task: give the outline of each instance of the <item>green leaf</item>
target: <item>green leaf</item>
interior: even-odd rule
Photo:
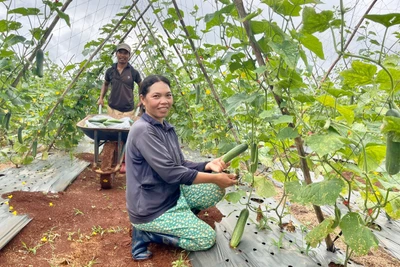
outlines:
[[[40,10],[36,8],[27,8],[22,7],[14,9],[8,11],[9,14],[20,14],[24,16],[34,15],[38,15],[40,12]]]
[[[17,30],[21,28],[22,28],[22,24],[19,22],[4,20],[0,20],[0,32],[3,32]]]
[[[389,192],[388,202],[384,209],[390,217],[396,220],[400,219],[400,192]],[[382,192],[382,195],[386,194],[386,192]],[[398,181],[395,182],[398,183]]]
[[[338,197],[344,186],[344,182],[340,179],[331,179],[320,182],[316,182],[308,185],[302,184],[296,181],[285,182],[285,190],[289,197],[291,201],[304,205],[310,203],[314,205],[320,206],[325,205],[333,205],[336,201]]]
[[[275,187],[273,183],[265,177],[263,176],[254,176],[254,188],[256,189],[256,193],[258,196],[268,198],[276,195]]]
[[[168,8],[168,15],[169,15],[176,20],[179,20],[179,18],[175,8]],[[181,10],[179,10],[181,17],[184,18],[184,12]]]
[[[318,4],[322,2],[318,0],[290,0],[291,3],[297,6],[298,5],[313,4]]]
[[[12,103],[16,106],[22,106],[24,103],[22,98],[17,94],[14,92],[16,91],[15,88],[11,87],[5,89],[10,102]]]
[[[370,14],[363,16],[366,18],[373,21],[381,24],[388,28],[394,25],[400,24],[400,13],[391,13],[387,14]]]
[[[253,20],[249,22],[251,30],[253,34],[259,34],[264,33],[271,28],[268,22],[266,21],[253,21]]]
[[[376,79],[376,82],[380,84],[380,89],[390,93],[392,89],[392,86],[388,73],[384,70],[383,69],[378,72]],[[387,68],[393,79],[394,87],[393,89],[395,93],[396,92],[400,91],[400,69],[392,68]]]
[[[275,12],[284,16],[291,16],[296,17],[294,16],[299,16],[300,14],[301,7],[298,5],[294,5],[287,0],[262,0],[262,2],[266,4]]]
[[[22,162],[22,164],[27,165],[33,162],[34,159],[33,156],[29,155],[27,157],[26,156]]]
[[[309,232],[306,234],[305,239],[306,243],[310,245],[312,247],[316,248],[321,241],[325,239],[328,235],[334,231],[332,228],[334,221],[332,218],[327,218]]]
[[[378,68],[374,65],[370,64],[361,62],[362,61],[353,61],[352,64],[352,68],[341,72],[340,74],[342,75],[344,79],[344,83],[350,87],[353,87],[363,85],[373,84],[374,82],[373,78],[376,73],[377,69]]]
[[[259,160],[263,165],[268,167],[269,166],[273,166],[273,157],[270,155],[269,154],[270,148],[265,146],[266,147],[263,147],[259,148],[258,153],[259,151]]]
[[[353,96],[354,94],[353,92],[341,89],[333,88],[328,88],[326,89],[325,90],[325,91],[334,97],[337,98],[344,96]]]
[[[294,117],[290,115],[282,115],[277,118],[278,119],[273,120],[273,123],[277,125],[278,124],[284,124],[293,123],[293,121]]]
[[[58,9],[56,9],[56,11],[59,17],[64,20],[69,27],[71,27],[70,22],[70,20],[69,15],[63,12]]]
[[[186,28],[189,34],[189,38],[198,40],[199,39],[201,38],[197,35],[196,31],[193,26],[186,26]]]
[[[299,136],[297,130],[290,127],[285,127],[278,132],[277,137],[278,140],[293,139]]]
[[[40,40],[40,39],[44,33],[46,31],[40,28],[32,28],[30,31],[32,35],[36,40]]]
[[[236,110],[241,104],[246,103],[250,104],[252,102],[260,96],[259,94],[253,94],[241,93],[232,96],[226,100],[227,104],[226,109],[227,113],[230,114]]]
[[[263,65],[264,66],[261,66],[255,69],[254,71],[255,73],[260,75],[261,74],[263,73],[268,69],[267,66]]]
[[[304,33],[300,36],[299,40],[305,47],[317,55],[319,58],[324,59],[324,55],[323,48],[322,44],[319,39],[311,34]]]
[[[327,180],[324,180],[320,182],[315,182],[306,186],[302,193],[302,198],[305,203],[310,203],[310,202],[314,205],[320,206],[327,205],[334,205],[338,197],[344,186],[344,182],[340,179],[331,179]]]
[[[307,94],[299,94],[295,96],[294,95],[294,99],[302,103],[310,103],[315,102],[315,98],[314,97]]]
[[[381,128],[381,132],[383,133],[387,133],[391,131],[393,131],[399,133],[400,133],[400,118],[399,118],[392,116],[384,116],[383,119],[383,123]]]
[[[44,151],[43,150],[41,159],[43,160],[47,160],[49,155],[48,156],[48,151]]]
[[[10,50],[2,49],[0,51],[0,57],[6,58],[7,57],[13,56],[14,54],[14,52]]]
[[[75,64],[70,64],[66,66],[65,67],[63,73],[64,71],[64,73],[69,71],[70,70],[74,69],[76,66]]]
[[[19,43],[23,43],[26,39],[25,37],[19,35],[11,34],[9,35],[4,39],[4,44],[5,42],[8,46],[12,46]]]
[[[284,183],[286,179],[285,173],[281,170],[274,170],[272,174],[272,178],[277,181]]]
[[[349,125],[351,125],[353,123],[355,115],[353,110],[347,107],[337,105],[337,111],[344,117]]]
[[[248,172],[244,174],[241,179],[243,180],[241,181],[248,183],[248,184],[252,184],[254,180],[252,173]]]
[[[379,242],[375,236],[369,228],[365,226],[364,222],[359,214],[354,212],[349,212],[342,218],[340,224],[339,224],[342,231],[345,243],[358,255],[363,255],[367,254],[370,250],[372,248],[378,247]]]
[[[225,199],[229,202],[234,203],[236,203],[240,201],[242,197],[246,196],[246,191],[242,190],[237,190],[239,191],[231,192],[230,192],[225,195]]]
[[[235,168],[239,168],[241,158],[240,160],[240,157],[238,157],[234,158],[231,162],[230,167]]]
[[[206,23],[206,31],[207,31],[213,27],[221,25],[225,20],[225,16],[222,14],[226,13],[228,14],[232,12],[235,8],[234,4],[230,4],[222,8],[222,9],[210,14],[206,14],[204,18],[204,20]]]
[[[303,22],[303,26],[302,30],[303,32],[311,34],[315,32],[323,32],[329,28],[330,27],[330,23],[328,23],[332,20],[333,16],[333,12],[331,11],[321,11],[323,12],[317,14],[315,10],[315,8],[309,7],[304,7],[303,12],[302,18]]]
[[[385,158],[386,154],[386,146],[382,145],[367,145],[365,149],[365,156],[364,153],[361,153],[358,160],[358,167],[364,170],[373,171],[377,170]],[[367,164],[367,166],[364,165]],[[366,159],[366,164],[365,162]]]
[[[306,185],[301,184],[299,181],[288,181],[290,182],[285,182],[284,185],[285,193],[289,195],[290,202],[291,201],[297,203],[304,204],[306,204],[305,203],[302,197],[302,193]]]
[[[245,18],[242,18],[239,20],[240,22],[249,21],[255,17],[256,17],[260,14],[261,14],[263,10],[258,8],[256,12],[252,12],[248,14]]]
[[[316,100],[320,102],[322,104],[327,107],[335,108],[336,104],[336,99],[331,96],[327,95],[322,95],[316,98]]]
[[[289,40],[285,40],[281,43],[278,43],[271,40],[271,41],[268,42],[268,45],[278,54],[283,58],[286,63],[291,69],[295,69],[296,66],[299,59],[299,49],[298,44],[293,41]]]
[[[163,23],[164,28],[167,30],[171,33],[177,28],[177,25],[174,19],[172,18],[167,18],[169,19],[165,19]]]
[[[350,125],[354,120],[354,116],[355,118],[354,112],[351,108],[343,106],[336,104],[336,99],[331,96],[327,95],[322,95],[316,98],[317,102],[318,101],[322,104],[327,107],[335,108],[346,120]]]
[[[336,134],[332,133],[328,133],[330,134],[321,135],[319,134],[315,134],[306,138],[306,144],[315,152],[320,156],[323,156],[328,154],[333,155],[336,151],[340,149],[345,145],[342,141],[340,136]]]

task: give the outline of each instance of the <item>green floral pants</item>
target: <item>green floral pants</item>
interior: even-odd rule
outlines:
[[[159,217],[149,223],[137,224],[133,224],[134,228],[144,231],[154,232],[167,234],[179,237],[179,241],[178,246],[188,251],[196,251],[208,249],[214,245],[216,237],[215,231],[207,224],[196,216],[191,210],[192,209],[202,210],[215,205],[222,199],[226,191],[214,184],[197,184],[192,186],[182,185],[181,188],[181,194],[176,205]]]

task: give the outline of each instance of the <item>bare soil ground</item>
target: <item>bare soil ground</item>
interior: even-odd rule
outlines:
[[[183,263],[177,266],[191,266],[187,258],[188,254],[180,249],[163,245],[151,244],[149,248],[153,253],[153,258],[142,262],[136,262],[132,260],[130,252],[131,240],[130,234],[131,228],[126,210],[125,193],[125,174],[119,174],[114,180],[111,189],[100,190],[100,178],[89,165],[65,191],[54,194],[38,192],[14,192],[1,196],[9,199],[9,206],[19,214],[28,214],[33,220],[0,251],[0,266],[31,266],[35,267],[48,266],[117,266],[153,266],[158,267],[171,266],[175,263]],[[214,207],[200,212],[198,216],[214,228],[214,221],[221,221],[223,215]],[[76,156],[89,162],[93,162],[93,154],[84,153]],[[0,168],[9,167],[3,164]]]

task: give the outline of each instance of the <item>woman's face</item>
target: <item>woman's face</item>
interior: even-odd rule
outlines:
[[[146,96],[141,95],[141,101],[145,108],[147,114],[158,121],[162,123],[164,119],[168,114],[171,107],[173,103],[173,99],[172,94],[170,88],[165,82],[159,81],[150,86],[148,92]]]

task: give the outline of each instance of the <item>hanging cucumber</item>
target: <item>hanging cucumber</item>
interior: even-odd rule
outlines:
[[[42,49],[38,49],[36,53],[36,68],[37,66],[36,72],[38,77],[43,77],[43,68],[44,54]]]
[[[391,131],[390,130],[387,134],[386,149],[386,159],[385,164],[386,170],[390,175],[394,175],[400,172],[400,142],[396,142],[392,140],[394,140],[395,132]],[[389,109],[386,114],[385,116],[391,116],[395,117],[400,118],[400,113],[398,110],[394,109]]]
[[[199,104],[200,100],[200,87],[198,86],[196,86],[196,102],[195,103],[196,105]]]
[[[18,142],[21,144],[23,144],[23,139],[22,135],[23,127],[22,126],[18,128]]]
[[[234,229],[230,242],[230,247],[235,248],[238,246],[241,240],[244,230],[247,220],[249,216],[249,210],[246,208],[241,211],[237,222]]]
[[[38,142],[36,140],[33,142],[32,149],[32,156],[35,158],[37,154],[37,148]]]
[[[340,209],[336,206],[338,205],[335,205],[335,219],[333,225],[331,227],[332,229],[336,228],[339,224],[341,219],[341,213]]]
[[[238,145],[226,153],[222,158],[222,159],[225,163],[229,162],[234,158],[241,154],[242,153],[247,150],[248,146],[247,144],[241,144],[239,145]]]
[[[251,148],[250,168],[250,172],[254,174],[256,172],[258,165],[258,147],[257,143],[252,143]]]
[[[6,113],[3,120],[3,124],[4,128],[8,130],[9,128],[9,124],[11,116],[11,112],[7,112],[9,113]]]

